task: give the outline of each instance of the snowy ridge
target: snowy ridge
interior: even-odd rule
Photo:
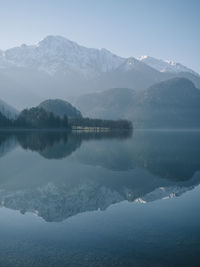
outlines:
[[[163,199],[167,199],[177,197],[195,188],[199,183],[199,173],[197,173],[190,181],[186,181],[185,184],[170,185],[165,187],[159,187],[144,194],[141,190],[138,191],[134,188],[124,187],[118,190],[106,186],[93,181],[88,181],[81,183],[79,183],[72,187],[67,184],[57,184],[50,182],[43,186],[32,189],[15,190],[11,191],[1,188],[0,193],[0,207],[4,207],[15,210],[19,210],[23,215],[27,212],[33,213],[49,222],[58,222],[81,213],[91,211],[101,211],[105,210],[112,205],[126,200],[126,201],[138,203],[145,203]]]
[[[140,203],[146,203],[162,199],[168,199],[172,198],[177,197],[188,191],[192,190],[196,187],[194,186],[188,187],[174,186],[170,186],[168,187],[161,187],[157,188],[153,191],[147,194],[143,197],[139,198],[136,199],[135,202]]]
[[[60,36],[47,36],[47,37],[35,45],[28,45],[30,46],[24,44],[19,47],[12,48],[5,51],[2,55],[3,60],[11,62],[17,66],[26,67],[41,70],[46,72],[50,74],[54,74],[58,72],[65,73],[80,73],[86,76],[93,76],[99,72],[106,72],[116,68],[124,61],[124,59],[113,54],[105,49],[98,49],[88,48],[78,45],[78,44]],[[0,61],[2,60],[0,57]]]
[[[63,186],[59,186],[59,187],[52,183],[48,183],[48,184],[42,187],[37,188],[34,190],[20,190],[13,192],[8,192],[4,190],[0,190],[0,206],[9,208],[15,210],[20,210],[21,213],[31,212],[42,218],[46,221],[52,222],[50,221],[58,222],[81,213],[89,211],[101,210],[105,210],[112,204],[117,203],[123,200],[123,198],[119,193],[115,191],[111,191],[110,189],[92,182],[90,182],[81,184],[74,188],[70,188]]]
[[[171,72],[175,73],[182,72],[189,72],[196,75],[199,75],[192,70],[178,63],[171,61],[155,59],[154,57],[143,56],[137,59],[132,57],[128,58],[123,58],[112,53],[106,49],[101,49],[87,48],[65,38],[60,36],[48,36],[34,45],[30,45],[22,44],[21,46],[12,48],[5,51],[0,51],[0,69],[12,67],[20,67],[39,70],[39,71],[43,71],[51,75],[59,74],[72,75],[80,74],[84,78],[92,78],[96,77],[102,73],[110,72],[122,66],[124,71],[128,71],[135,68],[139,67],[141,63],[146,64],[155,69],[161,72]]]
[[[145,63],[151,67],[161,72],[170,72],[175,73],[184,72],[188,72],[199,76],[199,74],[189,68],[179,63],[177,63],[171,60],[166,60],[158,59],[148,56],[142,56],[137,59]]]

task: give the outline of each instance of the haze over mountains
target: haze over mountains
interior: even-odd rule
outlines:
[[[0,98],[0,113],[5,116],[5,117],[9,119],[13,119],[17,117],[15,116],[17,116],[19,112],[14,108],[6,103],[2,100]]]
[[[12,105],[20,109],[31,106],[37,105],[42,101],[51,98],[59,98],[68,100],[71,95],[72,97],[104,90],[111,88],[128,88],[136,90],[143,90],[151,86],[156,83],[175,77],[183,77],[188,78],[194,83],[197,88],[200,88],[200,76],[194,71],[178,63],[167,62],[145,57],[138,59],[132,57],[128,58],[123,58],[112,53],[105,49],[86,48],[61,36],[48,36],[35,45],[23,45],[0,52],[0,78],[1,82],[0,87],[1,98]]]
[[[135,127],[145,128],[170,127],[200,127],[200,75],[184,65],[168,60],[162,60],[147,56],[143,56],[137,59],[133,57],[125,58],[116,55],[105,49],[86,48],[61,36],[48,36],[35,45],[23,45],[0,52],[0,97],[10,105],[0,101],[0,113],[11,120],[16,117],[18,112],[12,105],[20,110],[27,107],[38,106],[52,112],[57,116],[86,117],[106,119],[128,119],[132,121]]]
[[[81,110],[84,116],[93,117],[98,117],[103,119],[107,118],[112,119],[121,119],[125,118],[133,121],[133,126],[141,128],[156,128],[163,127],[167,128],[182,127],[186,128],[189,127],[200,127],[200,90],[196,88],[190,80],[183,78],[174,78],[169,80],[158,83],[142,91],[133,90],[128,88],[119,88],[106,90],[102,92],[84,95],[79,97],[75,103],[75,106]]]

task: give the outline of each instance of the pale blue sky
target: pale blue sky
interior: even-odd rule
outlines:
[[[47,35],[62,35],[78,43],[89,47],[106,48],[119,55],[128,57],[131,56],[150,55],[159,58],[176,60],[192,68],[200,73],[200,0],[0,0],[0,48],[4,49],[25,43],[30,44],[35,43]]]

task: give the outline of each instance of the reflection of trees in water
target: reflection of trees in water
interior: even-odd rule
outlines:
[[[105,210],[111,205],[118,203],[125,200],[132,202],[134,201],[139,202],[149,202],[165,198],[170,198],[177,197],[190,190],[194,189],[195,186],[199,184],[200,179],[200,175],[193,178],[188,181],[181,182],[165,180],[151,175],[147,175],[144,171],[133,173],[133,177],[127,177],[123,173],[116,182],[116,177],[110,177],[110,172],[105,173],[104,179],[95,179],[95,177],[81,177],[81,179],[73,179],[77,177],[70,177],[62,182],[55,180],[44,185],[41,181],[41,186],[30,188],[21,188],[18,190],[0,190],[0,206],[20,211],[23,215],[27,212],[31,212],[35,213],[46,221],[51,222],[60,222],[72,216],[85,212],[99,210]]]
[[[0,134],[0,157],[3,157],[4,156],[13,149],[14,149],[16,145],[16,141],[13,135],[9,133],[8,136],[6,133],[6,136],[3,132],[1,133]]]
[[[101,143],[97,142],[88,143],[84,151],[81,149],[77,155],[78,160],[83,163],[88,165],[101,166],[105,168],[117,171],[126,171],[137,168],[147,170],[151,173],[160,177],[172,180],[186,180],[191,178],[196,171],[200,170],[200,132],[191,132],[183,131],[178,132],[168,131],[164,132],[148,131],[135,131],[132,138],[126,142],[118,142],[117,140],[113,142],[106,141]]]
[[[0,138],[0,156],[4,156],[8,152],[14,147],[14,140],[20,144],[22,148],[38,152],[42,156],[49,159],[55,159],[64,158],[68,156],[80,147],[83,141],[98,140],[103,140],[100,142],[87,142],[85,146],[76,153],[76,160],[84,164],[96,166],[101,166],[104,168],[119,171],[126,171],[136,168],[145,169],[157,176],[173,180],[186,180],[191,178],[196,171],[200,170],[200,132],[174,131],[159,132],[153,131],[135,131],[131,139],[132,131],[90,132],[79,131],[73,132],[56,132],[35,131],[31,132],[1,133]],[[126,142],[121,142],[121,140],[127,140]]]
[[[64,132],[54,133],[56,134],[52,133],[32,132],[31,133],[19,134],[16,135],[18,141],[22,147],[22,148],[27,149],[29,149],[33,151],[37,151],[39,152],[44,150],[45,148],[53,146],[56,143],[62,142],[63,144],[67,143],[68,139],[68,135],[63,133]]]
[[[3,135],[0,135],[0,148],[4,142],[8,139],[7,136]]]
[[[89,132],[83,131],[76,131],[72,134],[78,137],[76,138],[80,138],[83,140],[92,140],[109,139],[127,139],[131,138],[133,133],[132,130],[115,130],[111,131],[93,131]]]
[[[135,164],[147,169],[152,173],[161,177],[171,180],[177,181],[190,179],[195,173],[195,172],[200,170],[200,131],[182,131],[150,132],[152,131],[142,132],[135,135],[133,139],[134,145],[132,148],[135,150],[135,154],[134,159]]]
[[[21,146],[25,149],[29,149],[33,151],[37,151],[41,155],[46,158],[53,159],[63,158],[68,156],[77,149],[79,148],[83,140],[89,140],[93,139],[95,140],[99,139],[118,138],[122,139],[131,137],[131,131],[126,131],[92,132],[87,132],[81,131],[83,132],[72,132],[74,133],[68,132],[34,132],[25,134],[21,134],[17,135],[17,139]]]
[[[36,151],[42,156],[49,159],[55,159],[64,158],[68,156],[77,149],[81,146],[82,141],[87,140],[110,139],[121,139],[130,138],[132,134],[132,130],[116,131],[100,132],[91,132],[77,131],[73,132],[61,131],[32,131],[10,132],[6,132],[0,136],[0,152],[3,148],[3,144],[7,141],[8,147],[12,136],[20,145],[23,149],[27,150]]]
[[[135,132],[133,138],[127,139],[125,143],[120,141],[129,137],[129,133],[117,132],[95,133],[77,132],[73,133],[67,132],[35,132],[37,131],[12,134],[0,137],[0,144],[8,143],[15,139],[25,149],[35,151],[46,158],[61,158],[69,156],[72,152],[79,148],[84,140],[103,140],[99,142],[86,142],[83,147],[76,154],[74,158],[76,162],[66,170],[66,161],[59,161],[59,169],[55,168],[57,162],[45,161],[45,169],[41,174],[31,168],[24,168],[22,171],[25,179],[16,176],[14,171],[11,179],[5,179],[1,184],[0,201],[5,207],[26,212],[35,212],[47,221],[61,221],[80,212],[90,211],[99,209],[105,209],[112,204],[125,200],[132,201],[139,199],[146,201],[152,201],[158,199],[174,196],[178,196],[198,185],[200,180],[200,173],[193,176],[196,171],[200,170],[200,149],[198,145],[200,142],[200,133],[167,133]],[[85,167],[81,162],[90,165],[104,167],[98,169]],[[42,159],[31,155],[31,160],[41,161]],[[20,162],[21,158],[16,154],[14,158]],[[34,177],[34,183],[30,185],[30,181],[27,177],[30,179]],[[26,179],[27,183],[23,183]]]
[[[66,132],[34,132],[30,133],[22,134],[16,136],[18,141],[22,148],[37,152],[45,158],[54,159],[64,158],[68,156],[74,151],[81,145],[81,141],[74,137],[70,134]]]

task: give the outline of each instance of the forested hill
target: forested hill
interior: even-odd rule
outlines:
[[[66,116],[69,118],[82,118],[82,114],[81,113],[78,109],[73,106],[68,102],[64,100],[58,99],[48,99],[50,100],[46,100],[41,103],[40,104],[38,107],[43,109],[49,112],[51,112],[56,116],[58,116],[62,118],[65,116]]]

